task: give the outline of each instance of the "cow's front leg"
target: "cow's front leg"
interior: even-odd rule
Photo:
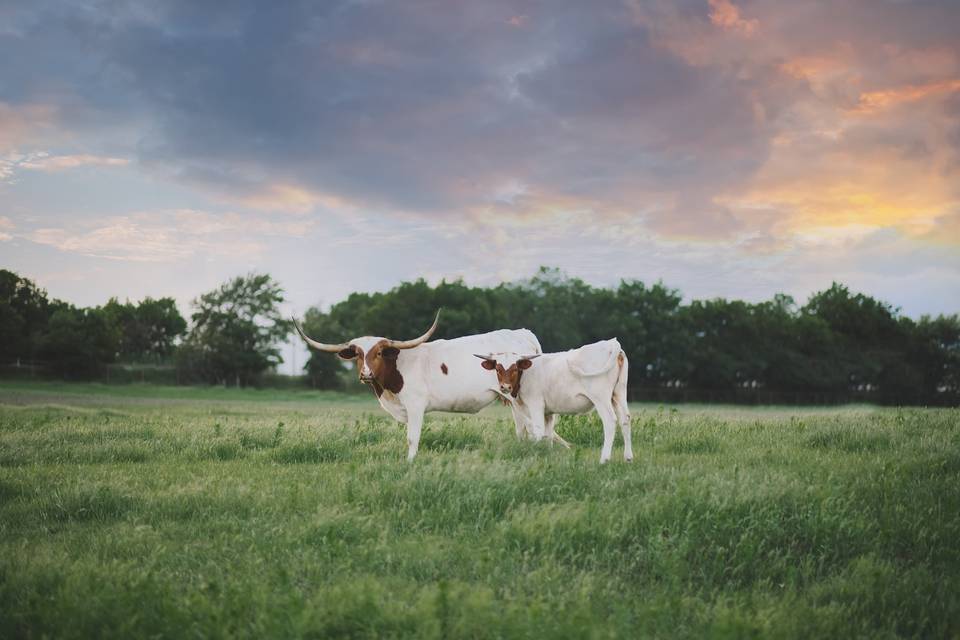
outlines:
[[[407,420],[408,462],[412,462],[417,455],[424,417],[424,410],[421,408],[413,408],[407,407]]]
[[[515,433],[518,440],[523,440],[524,437],[528,430],[527,421],[522,412],[518,408],[516,404],[511,402],[511,409],[515,423]]]
[[[535,401],[528,404],[526,408],[528,413],[530,429],[528,433],[531,439],[537,441],[544,438],[546,429],[545,422],[544,403]]]

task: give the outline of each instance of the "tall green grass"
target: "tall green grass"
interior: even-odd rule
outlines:
[[[368,400],[326,398],[257,400],[217,397],[177,402],[61,390],[0,389],[0,636],[11,637],[752,637],[958,637],[960,619],[960,412],[953,410],[838,409],[834,410],[633,407],[636,461],[626,465],[618,448],[610,465],[598,466],[602,430],[596,416],[562,418],[558,428],[573,450],[516,441],[508,413],[496,408],[474,416],[429,415],[418,460],[406,464],[404,430]]]

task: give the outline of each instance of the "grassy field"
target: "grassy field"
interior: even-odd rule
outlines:
[[[958,637],[960,633],[960,410],[833,409],[633,406],[636,461],[625,465],[618,447],[611,465],[597,465],[602,434],[596,416],[561,419],[559,430],[574,449],[516,442],[507,412],[493,407],[476,416],[429,415],[419,458],[406,464],[404,431],[367,396],[0,383],[0,636],[7,637],[648,637]]]

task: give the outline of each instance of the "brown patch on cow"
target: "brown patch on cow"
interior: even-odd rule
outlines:
[[[403,378],[397,368],[397,359],[400,350],[395,347],[389,346],[389,340],[382,340],[374,345],[365,355],[365,361],[372,374],[372,383],[379,396],[384,389],[396,394],[401,391],[404,383]]]
[[[441,367],[440,368],[443,374],[446,375],[448,374],[448,368],[445,363],[441,363]]]
[[[618,355],[617,362],[619,367],[623,368],[622,367],[622,366],[624,362],[624,356],[625,358],[623,351],[621,351]]]

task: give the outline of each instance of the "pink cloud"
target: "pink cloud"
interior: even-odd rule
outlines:
[[[115,166],[125,166],[130,163],[130,159],[91,155],[87,154],[53,156],[42,154],[18,164],[19,168],[31,170],[50,171],[57,171],[87,166],[98,166],[102,167]]]
[[[739,10],[730,0],[708,0],[711,9],[710,18],[712,23],[717,26],[729,31],[733,31],[745,36],[751,36],[757,29],[760,22],[756,19],[750,19],[748,20],[741,18]]]

